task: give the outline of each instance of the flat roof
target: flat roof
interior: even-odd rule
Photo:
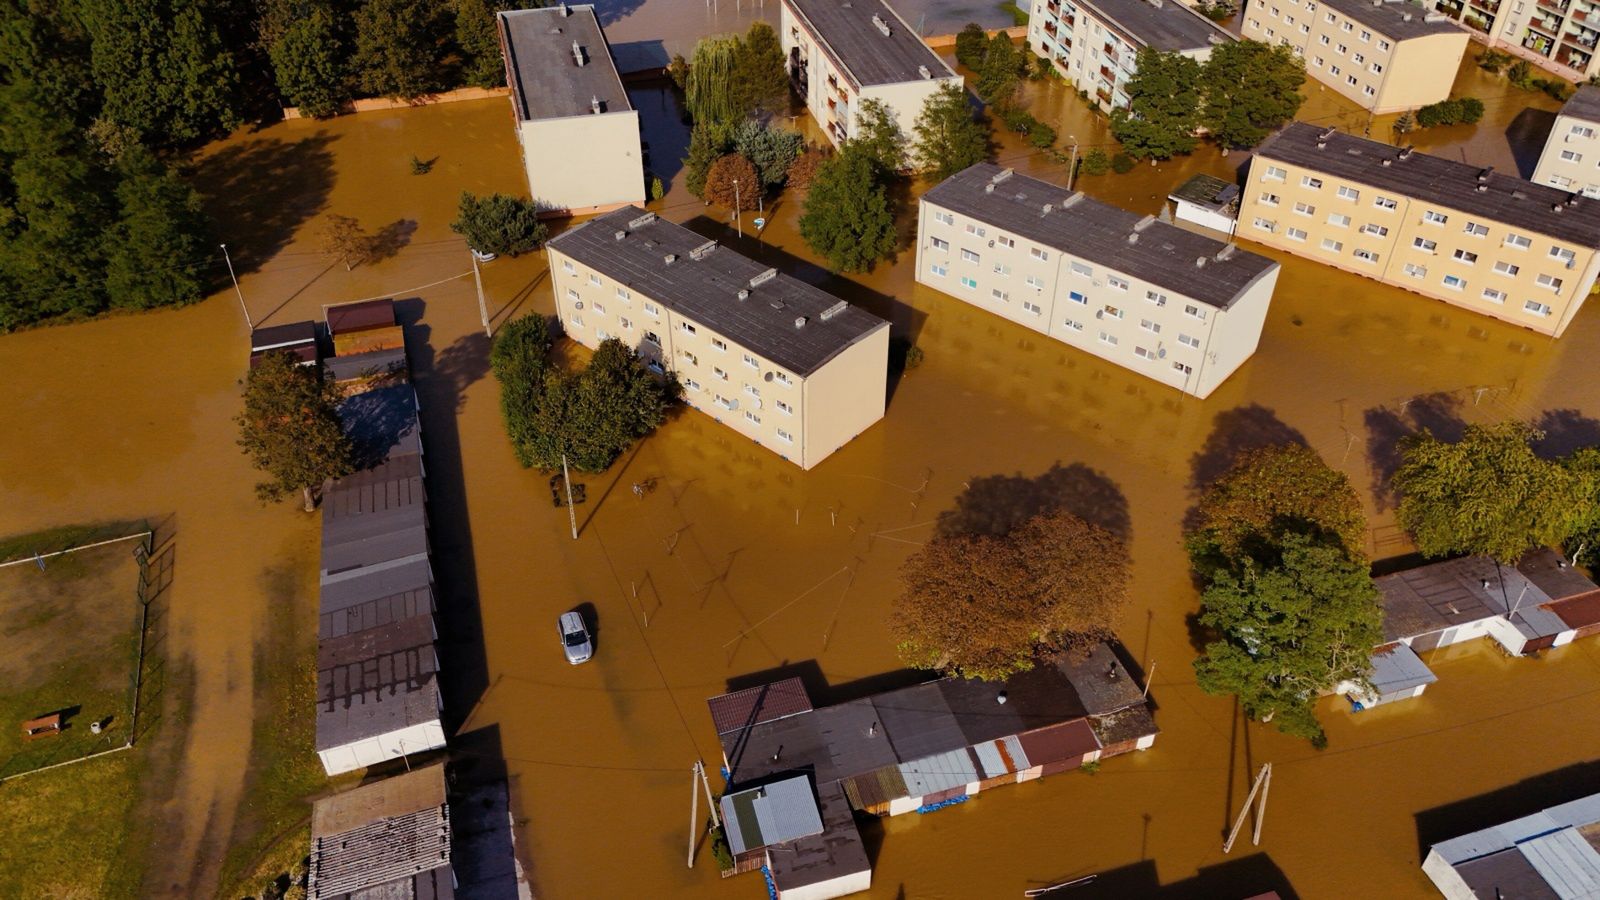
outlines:
[[[1500,565],[1487,556],[1468,556],[1431,563],[1375,579],[1384,609],[1384,632],[1386,641],[1402,640],[1493,617],[1504,617],[1528,639],[1558,634],[1568,626],[1551,607],[1551,597],[1518,567]],[[1538,572],[1536,562],[1528,565]]]
[[[1600,86],[1581,84],[1560,110],[1560,115],[1568,116],[1600,125]]]
[[[1408,0],[1322,0],[1322,5],[1370,28],[1374,31],[1398,40],[1403,40],[1437,34],[1451,33],[1466,34],[1466,30],[1458,26],[1446,16]]]
[[[356,573],[353,577],[330,580],[324,579],[319,588],[321,612],[331,613],[360,604],[413,590],[432,588],[432,574],[430,561],[424,557],[419,559],[405,559],[392,566],[369,567]]]
[[[387,298],[370,300],[349,302],[332,305],[325,308],[325,317],[330,334],[334,335],[395,326],[394,300]]]
[[[439,719],[439,695],[436,678],[438,668],[431,617],[414,617],[362,632],[321,640],[318,649],[318,704],[316,747],[320,751]]]
[[[311,320],[293,323],[255,328],[251,334],[251,347],[252,351],[286,348],[308,343],[314,344],[316,340],[316,325]]]
[[[431,588],[423,587],[335,609],[323,608],[319,622],[319,639],[323,640],[382,627],[399,620],[421,616],[431,616],[436,609]]]
[[[602,113],[631,110],[630,104],[593,5],[559,5],[538,9],[503,11],[497,17],[507,61],[514,106],[520,119],[526,121],[595,114],[592,104],[598,100]]]
[[[1227,243],[1109,205],[1083,194],[985,162],[969,167],[926,192],[921,200],[957,212],[1034,242],[1132,276],[1221,309],[1227,309],[1242,292],[1279,264]]]
[[[1537,184],[1486,168],[1433,156],[1305,123],[1292,123],[1267,139],[1256,150],[1257,158],[1281,161],[1402,195],[1426,204],[1435,204],[1589,248],[1600,247],[1600,200]]]
[[[417,400],[414,388],[408,382],[376,388],[349,396],[338,404],[338,413],[345,430],[355,446],[358,458],[377,463],[407,454],[420,454],[422,450]]]
[[[1189,8],[1179,0],[1074,0],[1078,5],[1091,10],[1096,17],[1108,23],[1134,43],[1165,51],[1199,50],[1221,43],[1234,41],[1235,37]]]
[[[1386,694],[1437,682],[1437,677],[1423,662],[1409,645],[1397,641],[1379,647],[1369,656],[1373,671],[1369,679],[1378,693]]]
[[[1240,193],[1237,184],[1202,173],[1192,176],[1169,194],[1169,199],[1185,202],[1215,210],[1225,209],[1238,199]]]
[[[804,378],[847,348],[889,323],[828,293],[749,258],[633,205],[596,217],[547,241],[547,248],[569,256],[761,356],[788,371]]]
[[[800,838],[780,845],[768,854],[774,883],[780,891],[791,891],[804,886],[828,881],[845,876],[870,871],[870,864],[850,806],[842,787],[836,781],[817,787],[817,801],[823,828],[821,833]]]
[[[402,346],[387,349],[331,357],[323,361],[324,374],[336,382],[362,377],[405,373],[407,369],[406,351]]]
[[[390,777],[317,801],[313,806],[308,896],[321,900],[359,895],[364,898],[404,898],[408,900],[443,900],[454,896],[453,879],[449,877],[451,831],[443,764],[435,764]]]
[[[1567,559],[1564,555],[1549,547],[1542,547],[1526,552],[1515,567],[1554,602],[1590,593],[1600,587]]]
[[[721,798],[719,803],[730,848],[735,855],[770,845],[820,833],[823,829],[817,801],[811,786],[810,777],[797,775],[768,783],[759,787],[728,793]]]
[[[446,787],[443,762],[438,762],[363,785],[318,800],[313,803],[311,830],[312,838],[327,837],[353,830],[383,819],[405,815],[442,806],[446,804]]]
[[[858,87],[952,77],[954,72],[889,5],[881,0],[784,0],[851,82]]]

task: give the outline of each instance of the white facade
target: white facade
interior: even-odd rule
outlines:
[[[362,740],[321,750],[318,754],[329,777],[410,755],[444,747],[446,742],[442,724],[437,718]]]
[[[827,880],[808,885],[777,891],[778,900],[829,900],[851,894],[869,890],[871,886],[871,870],[849,873]]]
[[[1600,124],[1564,113],[1557,116],[1531,179],[1535,183],[1581,193],[1588,197],[1600,197]]]
[[[629,109],[603,113],[519,122],[517,130],[529,192],[543,214],[560,215],[595,213],[645,201],[645,187],[638,111]]]
[[[1151,43],[1139,38],[1137,21],[1132,15],[1117,19],[1115,7],[1123,4],[1114,0],[1103,9],[1088,0],[1034,0],[1031,10],[1027,46],[1035,55],[1050,60],[1075,87],[1088,93],[1090,100],[1105,109],[1128,106],[1125,85],[1136,71],[1136,54]],[[1176,0],[1123,0],[1127,5],[1151,7],[1140,12],[1180,22],[1198,38],[1179,42],[1187,46],[1156,46],[1160,50],[1179,53],[1203,63],[1209,56],[1213,46],[1233,39],[1228,33]]]

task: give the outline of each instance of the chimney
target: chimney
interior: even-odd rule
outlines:
[[[624,239],[627,235],[627,231],[618,229],[620,230],[615,231],[614,236],[615,240],[620,241]]]
[[[889,37],[892,33],[888,24],[878,15],[874,14],[871,18],[872,23],[883,36]]]
[[[1207,261],[1207,257],[1203,256],[1200,256],[1195,258],[1195,268],[1203,268]]]
[[[737,299],[741,301],[748,299],[750,291],[745,288],[741,288],[736,294]]]
[[[583,50],[577,40],[573,40],[571,46],[571,51],[577,65],[581,67],[586,64],[585,55]]]
[[[592,95],[591,104],[592,114],[599,114],[603,112],[602,104],[597,96]]]
[[[794,319],[794,327],[797,329],[803,328],[808,321],[807,317],[801,316]]]
[[[1408,145],[1400,150],[1397,158],[1402,161],[1410,159],[1415,150],[1414,145]]]
[[[562,2],[559,7],[561,16],[566,17],[570,16],[571,12],[568,6],[565,2]]]
[[[1236,245],[1231,244],[1227,244],[1215,254],[1215,259],[1219,262],[1225,261],[1233,256],[1237,249]]]
[[[669,266],[677,260],[677,254],[669,253],[663,257],[664,264]]]
[[[926,65],[919,65],[918,70],[920,77],[926,80],[932,78],[932,73]]]
[[[1477,175],[1477,181],[1480,183],[1487,183],[1489,180],[1494,168],[1492,165],[1479,171]]]

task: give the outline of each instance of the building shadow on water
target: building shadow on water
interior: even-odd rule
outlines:
[[[782,663],[773,667],[732,677],[726,681],[726,691],[731,692],[771,684],[789,678],[799,678],[814,706],[819,707],[838,705],[881,693],[938,679],[939,673],[919,669],[903,668],[834,684],[829,683],[816,659]]]
[[[1161,883],[1154,860],[1148,859],[1095,875],[1091,882],[1050,892],[1046,897],[1079,900],[1124,900],[1131,898],[1164,900],[1242,900],[1274,891],[1281,900],[1298,900],[1298,896],[1279,866],[1266,853],[1258,853],[1199,869],[1195,876],[1165,885]],[[1026,887],[1033,888],[1070,881],[1082,875],[1068,875],[1053,879],[1032,879]]]
[[[1445,393],[1433,393],[1410,398],[1397,407],[1389,406],[1375,407],[1364,411],[1363,418],[1367,433],[1367,454],[1371,478],[1370,488],[1379,512],[1389,509],[1395,502],[1392,480],[1401,463],[1401,443],[1404,438],[1425,430],[1441,440],[1453,442],[1460,439],[1465,423],[1460,414],[1462,402],[1458,396]]]
[[[1517,167],[1517,175],[1524,179],[1531,180],[1551,130],[1557,118],[1557,112],[1532,108],[1525,108],[1515,116],[1504,131]]]
[[[231,145],[198,161],[193,174],[193,183],[204,199],[204,209],[213,221],[214,238],[227,245],[234,265],[239,273],[257,271],[285,248],[302,225],[325,210],[334,179],[333,156],[329,149],[336,137],[321,131],[298,140],[258,139]]]
[[[1056,462],[1043,473],[1030,478],[1021,474],[980,476],[970,479],[955,500],[955,508],[938,513],[936,529],[940,535],[967,534],[1003,535],[1036,515],[1066,512],[1106,529],[1126,543],[1131,537],[1131,522],[1127,501],[1119,487],[1103,473],[1082,463],[1066,465]]]
[[[1600,759],[1576,764],[1522,780],[1495,791],[1467,798],[1419,812],[1415,816],[1417,835],[1417,862],[1419,866],[1434,844],[1536,813],[1546,808],[1600,792]]]
[[[1534,423],[1534,427],[1544,433],[1544,437],[1534,445],[1536,451],[1542,458],[1553,459],[1569,455],[1578,450],[1588,447],[1600,447],[1600,421],[1582,414],[1579,410],[1572,408],[1546,410]]]

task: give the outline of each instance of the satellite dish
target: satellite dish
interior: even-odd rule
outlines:
[[[583,302],[580,300],[576,300],[574,303],[574,308],[580,310],[583,308]]]
[[[768,371],[763,374],[763,380],[770,383],[774,380],[774,372]]]

